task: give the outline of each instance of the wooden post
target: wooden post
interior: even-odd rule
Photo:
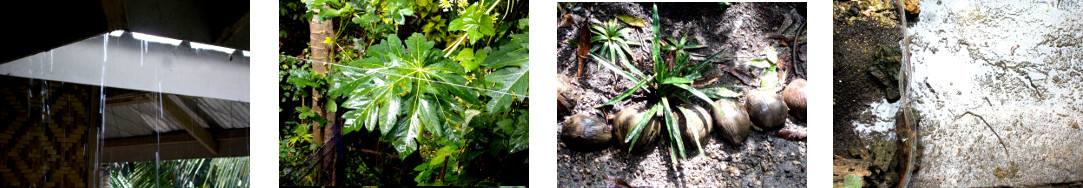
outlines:
[[[87,164],[86,168],[88,172],[86,182],[87,187],[99,187],[100,181],[100,171],[95,167],[100,166],[100,157],[99,148],[101,148],[98,144],[98,135],[102,120],[102,114],[99,110],[101,104],[101,100],[95,100],[95,96],[100,96],[101,94],[100,89],[87,89],[91,91],[91,95],[84,100],[91,102],[85,104],[91,104],[86,106],[85,105],[86,114],[91,117],[87,118],[86,127],[88,127],[88,133],[86,141]]]

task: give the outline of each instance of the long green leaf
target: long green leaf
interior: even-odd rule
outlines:
[[[621,61],[626,68],[630,70],[630,72],[641,78],[641,79],[646,77],[644,73],[634,66],[622,56]],[[622,47],[624,51],[628,52],[628,55],[630,55],[631,51],[627,44],[625,44],[620,47]]]
[[[700,138],[699,134],[697,134],[693,133],[692,135],[694,139],[694,142],[699,152],[698,156],[704,156],[704,151],[701,143],[700,142]],[[696,113],[689,109],[683,108],[685,107],[678,106],[678,110],[680,110],[680,111],[686,119],[695,118],[694,115]],[[714,123],[712,122],[703,122],[706,123]],[[693,126],[691,125],[686,125],[689,126]]]
[[[604,67],[633,82],[637,82],[641,81],[637,79],[626,71],[620,69],[620,68],[606,60],[597,56],[593,54],[590,54],[591,57],[597,61]]]
[[[697,89],[691,87],[691,86],[684,84],[672,84],[677,87],[685,90],[691,93],[696,97],[711,105],[715,109],[719,109],[717,105],[705,94],[701,92]]]
[[[645,126],[657,112],[657,111],[661,109],[662,105],[661,103],[657,103],[647,111],[644,115],[640,117],[639,121],[634,125],[634,129],[626,136],[625,143],[630,143],[629,148],[629,152],[635,145],[636,141],[637,141],[641,131]]]
[[[688,78],[680,77],[670,77],[672,78],[667,78],[661,82],[663,83],[661,84],[682,84],[689,83],[693,82],[693,80]]]
[[[708,64],[710,64],[712,60],[721,55],[724,51],[725,50],[720,50],[705,60],[699,63],[694,70],[692,74],[693,77],[699,77],[705,73],[707,69],[706,70]]]
[[[639,89],[640,88],[644,87],[653,77],[654,76],[651,76],[646,79],[641,80],[641,81],[634,86],[630,88],[623,91],[622,94],[615,98],[614,98],[607,102],[603,104],[597,106],[594,108],[597,108],[608,105],[615,104],[615,103],[620,101],[629,96]]]
[[[669,130],[670,136],[675,142],[680,154],[682,159],[686,159],[687,158],[685,153],[684,148],[683,140],[681,139],[680,132],[675,119],[672,114],[673,112],[669,104],[669,101],[667,97],[662,97],[662,101],[664,105],[663,110],[664,116],[666,121],[666,125]]]
[[[654,62],[654,67],[655,71],[654,71],[656,75],[662,74],[665,66],[661,59],[660,54],[660,48],[661,46],[659,40],[662,40],[661,36],[660,27],[661,23],[658,14],[657,5],[653,5],[652,22],[652,31],[654,38],[652,41],[652,59]],[[666,76],[662,76],[663,78]]]

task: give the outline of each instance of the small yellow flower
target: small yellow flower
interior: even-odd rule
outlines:
[[[451,4],[450,4],[449,0],[440,0],[439,6],[443,9],[443,11],[447,12],[451,8]]]
[[[465,0],[457,0],[458,2],[459,9],[460,8],[464,8],[468,5],[470,4]]]

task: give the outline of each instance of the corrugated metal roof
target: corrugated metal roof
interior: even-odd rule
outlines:
[[[157,132],[183,131],[183,129],[170,115],[163,111],[156,99],[155,101],[125,105],[106,107],[105,112],[105,138],[120,138],[153,135]],[[219,99],[176,96],[172,98],[177,100],[182,109],[192,116],[193,120],[207,129],[226,129],[249,128],[249,103]]]

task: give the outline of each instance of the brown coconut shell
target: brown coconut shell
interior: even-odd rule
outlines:
[[[805,120],[807,111],[807,96],[804,90],[807,81],[803,79],[796,79],[786,86],[782,93],[783,99],[789,109],[790,113],[796,118],[801,120]]]
[[[751,122],[745,108],[734,100],[730,99],[721,99],[714,102],[719,107],[713,110],[714,122],[714,132],[718,133],[723,140],[729,143],[742,146],[749,133]]]

